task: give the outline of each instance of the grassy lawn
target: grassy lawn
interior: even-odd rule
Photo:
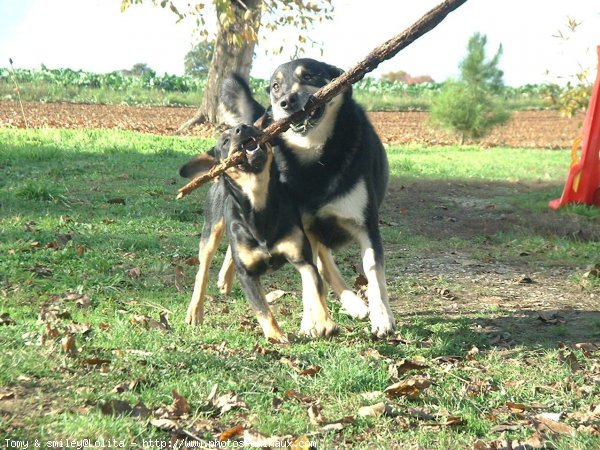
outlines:
[[[569,164],[569,152],[467,147],[392,147],[388,152],[393,176],[380,221],[386,247],[388,285],[399,328],[397,337],[377,342],[368,335],[368,325],[344,316],[330,294],[330,306],[342,332],[332,340],[298,340],[288,347],[266,344],[237,284],[229,298],[218,293],[215,278],[226,249],[224,243],[214,263],[204,326],[192,329],[183,322],[193,284],[205,189],[177,202],[178,166],[212,143],[200,139],[159,137],[111,130],[0,130],[0,442],[98,439],[123,441],[125,446],[213,439],[225,433],[260,447],[260,437],[288,439],[299,449],[301,436],[317,442],[318,448],[365,448],[490,449],[506,440],[567,450],[600,448],[600,323],[598,278],[586,273],[586,266],[600,262],[600,212],[587,206],[548,211],[547,201],[560,195]],[[294,333],[300,328],[300,277],[288,268],[265,278],[265,291],[285,290],[272,306],[285,332]],[[335,257],[348,282],[354,283],[359,250],[352,246]]]

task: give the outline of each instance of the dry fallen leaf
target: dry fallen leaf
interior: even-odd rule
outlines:
[[[102,414],[107,415],[123,415],[131,413],[133,409],[130,404],[126,401],[114,399],[102,404],[100,407]]]
[[[145,406],[143,402],[139,401],[133,408],[130,415],[132,417],[140,419],[145,419],[149,417],[150,417],[152,412]]]
[[[243,435],[243,447],[256,448],[286,448],[291,437],[292,436],[274,436],[268,437],[254,430],[244,430]]]
[[[313,401],[310,397],[303,395],[292,389],[291,389],[286,392],[286,397],[289,399],[294,399],[307,404],[312,403]]]
[[[311,424],[318,426],[324,424],[326,421],[321,412],[321,408],[319,404],[317,403],[312,403],[307,410],[309,418]]]
[[[77,352],[77,350],[75,342],[75,337],[73,334],[69,333],[65,335],[61,341],[61,344],[63,351],[67,356],[72,357],[76,356]]]
[[[10,317],[9,313],[4,313],[0,314],[0,326],[11,326],[16,324],[16,322]]]
[[[384,389],[384,394],[390,397],[404,396],[413,399],[418,398],[422,391],[431,386],[431,381],[425,378],[414,378],[412,379],[404,380],[393,384]]]
[[[574,372],[581,370],[583,367],[573,352],[563,349],[559,350],[558,359],[561,363],[567,364],[571,369]]]
[[[588,269],[583,275],[584,278],[599,278],[600,276],[600,264],[593,264],[595,265],[589,267]]]
[[[135,325],[140,325],[147,329],[156,329],[162,331],[167,331],[171,328],[167,326],[169,322],[163,323],[162,316],[160,322],[147,316],[142,314],[138,314],[131,317],[130,322]]]
[[[384,415],[392,415],[394,411],[391,405],[385,402],[381,402],[376,404],[362,407],[358,409],[358,415],[364,417],[378,417]]]
[[[197,256],[193,256],[193,257],[188,258],[185,260],[185,264],[189,266],[198,266],[200,262]]]
[[[597,352],[600,348],[597,344],[591,343],[585,342],[587,343],[577,343],[576,342],[575,347],[583,352],[584,356],[588,357],[588,358],[592,356],[593,353]]]
[[[383,397],[383,392],[381,391],[373,391],[369,392],[361,393],[360,396],[365,400],[370,402],[379,399]]]
[[[226,430],[219,434],[219,435],[216,440],[223,442],[223,441],[227,441],[235,437],[237,437],[243,434],[244,430],[244,426],[241,424],[239,424],[235,426]]]
[[[290,368],[294,371],[299,375],[304,376],[314,376],[321,371],[321,366],[311,366],[305,369],[301,369],[298,364],[298,361],[293,361],[285,357],[281,357],[279,361]]]
[[[523,425],[518,423],[512,424],[505,423],[501,423],[493,427],[488,431],[491,433],[502,433],[506,431],[513,431],[521,429]]]
[[[174,389],[172,390],[173,402],[169,409],[172,417],[180,417],[190,412],[190,407],[187,399],[182,396]]]
[[[14,392],[8,391],[3,391],[5,392],[0,392],[0,401],[3,401],[13,399],[15,396]]]
[[[127,272],[129,277],[133,279],[136,279],[140,277],[141,275],[141,269],[138,267],[134,267]]]
[[[403,359],[399,363],[395,364],[390,364],[388,369],[388,373],[391,378],[397,378],[401,375],[409,371],[414,370],[418,371],[423,370],[429,367],[425,362],[424,358],[418,359],[416,358],[412,360]]]
[[[100,366],[106,364],[110,364],[111,360],[109,359],[100,358],[96,357],[91,357],[93,358],[88,358],[81,360],[81,363],[85,365],[92,366]]]
[[[316,450],[316,447],[311,446],[311,441],[308,436],[304,435],[301,435],[294,439],[291,443],[290,450],[310,450],[314,449]]]
[[[529,277],[523,274],[516,276],[513,278],[513,282],[515,283],[522,284],[529,284],[533,283],[533,280]]]
[[[167,431],[171,431],[176,430],[180,428],[178,422],[170,419],[165,418],[161,418],[159,419],[154,419],[150,421],[151,424],[156,427],[162,430]]]
[[[268,303],[272,303],[287,294],[289,292],[279,289],[266,293],[265,298],[267,302]]]
[[[465,423],[465,419],[461,417],[457,416],[447,416],[449,417],[445,417],[443,422],[442,425],[447,426],[455,426],[460,425]]]
[[[568,425],[551,419],[547,417],[543,414],[537,414],[532,420],[532,422],[537,431],[542,432],[549,430],[554,433],[567,435],[571,436],[575,436],[575,430]]]
[[[543,311],[538,314],[538,320],[545,324],[550,325],[554,325],[558,324],[565,323],[565,321],[559,313],[554,311]]]
[[[422,420],[434,420],[435,416],[421,409],[409,407],[407,410],[408,415],[417,419]]]
[[[120,393],[127,391],[132,391],[136,389],[138,387],[142,380],[140,379],[135,379],[137,380],[127,381],[123,382],[114,387],[111,392]]]

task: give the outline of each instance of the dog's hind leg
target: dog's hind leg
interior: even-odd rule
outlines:
[[[326,302],[326,297],[323,284],[316,267],[312,264],[295,265],[301,275],[302,283],[303,317],[301,323],[301,333],[306,336],[313,337],[329,336],[334,334],[338,331],[338,327],[331,318]]]
[[[294,258],[294,255],[288,253],[288,259],[301,274],[303,290],[302,294],[303,306],[303,315],[301,323],[301,333],[307,336],[315,337],[324,336],[329,336],[338,332],[338,327],[331,318],[329,310],[327,306],[325,285],[314,262],[317,260],[318,249],[320,245],[314,235],[309,235],[308,240],[300,244],[302,256]]]
[[[196,275],[194,288],[192,298],[188,307],[185,322],[191,325],[198,325],[202,322],[204,310],[204,301],[208,277],[209,267],[223,235],[224,229],[224,220],[222,217],[217,223],[209,223],[209,221],[205,221],[202,232],[199,248],[199,268]]]
[[[357,236],[360,244],[364,270],[368,283],[367,294],[372,333],[378,337],[382,337],[395,331],[395,321],[389,303],[385,276],[383,248],[379,231],[376,224],[368,230],[360,231]]]
[[[221,268],[218,277],[217,285],[221,293],[227,295],[231,292],[233,282],[234,272],[234,262],[233,260],[231,246],[229,245]]]
[[[256,316],[265,337],[268,341],[279,343],[288,343],[288,339],[279,326],[266,300],[264,292],[257,276],[251,276],[241,267],[238,268],[238,279]]]
[[[359,319],[365,319],[369,313],[369,308],[354,292],[347,287],[334,260],[330,250],[324,246],[319,244],[318,254],[319,258],[318,260],[319,270],[322,274],[325,280],[330,284],[333,291],[340,299],[343,309],[352,317]]]

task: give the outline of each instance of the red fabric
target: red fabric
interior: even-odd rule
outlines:
[[[572,165],[561,197],[549,203],[550,207],[557,209],[569,203],[574,203],[600,206],[600,45],[597,49],[599,65],[597,77],[593,89],[584,124],[581,157],[576,163]]]

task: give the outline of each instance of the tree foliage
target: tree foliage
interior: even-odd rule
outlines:
[[[431,118],[433,123],[459,134],[462,143],[465,137],[478,138],[483,136],[495,125],[505,122],[509,116],[501,98],[498,94],[503,88],[503,72],[497,67],[503,50],[501,45],[493,58],[487,61],[485,49],[487,42],[487,37],[476,32],[469,40],[467,47],[467,55],[459,65],[461,75],[459,79],[447,81],[438,96],[433,100],[431,108]]]
[[[498,65],[503,52],[501,43],[496,53],[489,61],[486,61],[486,56],[487,36],[476,32],[468,41],[467,50],[467,55],[459,66],[461,73],[461,79],[466,83],[476,88],[489,90],[496,93],[500,91],[504,85],[503,80],[503,71],[498,68]]]
[[[197,43],[185,56],[184,61],[185,74],[188,75],[198,77],[204,77],[207,75],[214,52],[214,43],[205,41]]]
[[[272,32],[282,28],[292,28],[300,30],[296,44],[297,53],[310,40],[305,32],[314,24],[327,20],[331,20],[333,11],[332,0],[263,0],[257,10],[247,7],[243,1],[237,0],[216,0],[201,2],[154,0],[121,0],[121,10],[125,11],[130,5],[148,3],[170,10],[179,20],[192,19],[196,21],[197,29],[201,37],[206,40],[211,40],[211,34],[208,30],[207,23],[212,20],[216,13],[219,28],[227,32],[227,42],[231,45],[241,46],[246,42],[258,42],[258,32],[260,27]],[[245,9],[245,13],[241,17],[237,10],[241,7]]]
[[[428,83],[433,83],[434,81],[432,77],[428,75],[423,75],[413,76],[402,70],[394,71],[383,73],[380,78],[385,81],[404,83],[410,85]]]
[[[203,2],[196,2],[168,0],[121,0],[122,12],[133,4],[149,3],[170,9],[180,20],[195,18],[199,34],[207,42],[214,42],[214,51],[207,74],[207,84],[202,103],[196,115],[180,127],[179,133],[198,123],[205,122],[217,123],[220,86],[223,78],[233,70],[245,78],[249,77],[255,45],[258,41],[258,32],[261,25],[270,32],[283,28],[294,28],[293,36],[298,36],[295,41],[296,56],[309,40],[305,32],[313,23],[331,19],[332,0],[215,0]],[[209,33],[207,25],[209,18],[216,19],[216,30],[214,36]],[[282,45],[276,50],[283,51]]]
[[[562,87],[555,85],[550,85],[546,91],[546,98],[550,101],[551,105],[559,111],[563,116],[572,117],[579,111],[584,111],[587,109],[592,92],[592,83],[589,79],[591,68],[580,67],[573,74],[569,76],[566,84]],[[575,37],[578,29],[582,22],[578,22],[574,19],[569,17],[567,19],[566,29],[559,29],[553,37],[558,38],[562,43],[567,43]]]
[[[127,76],[142,77],[152,78],[156,76],[156,72],[145,63],[137,63],[130,69],[126,69],[121,71],[123,75]]]

